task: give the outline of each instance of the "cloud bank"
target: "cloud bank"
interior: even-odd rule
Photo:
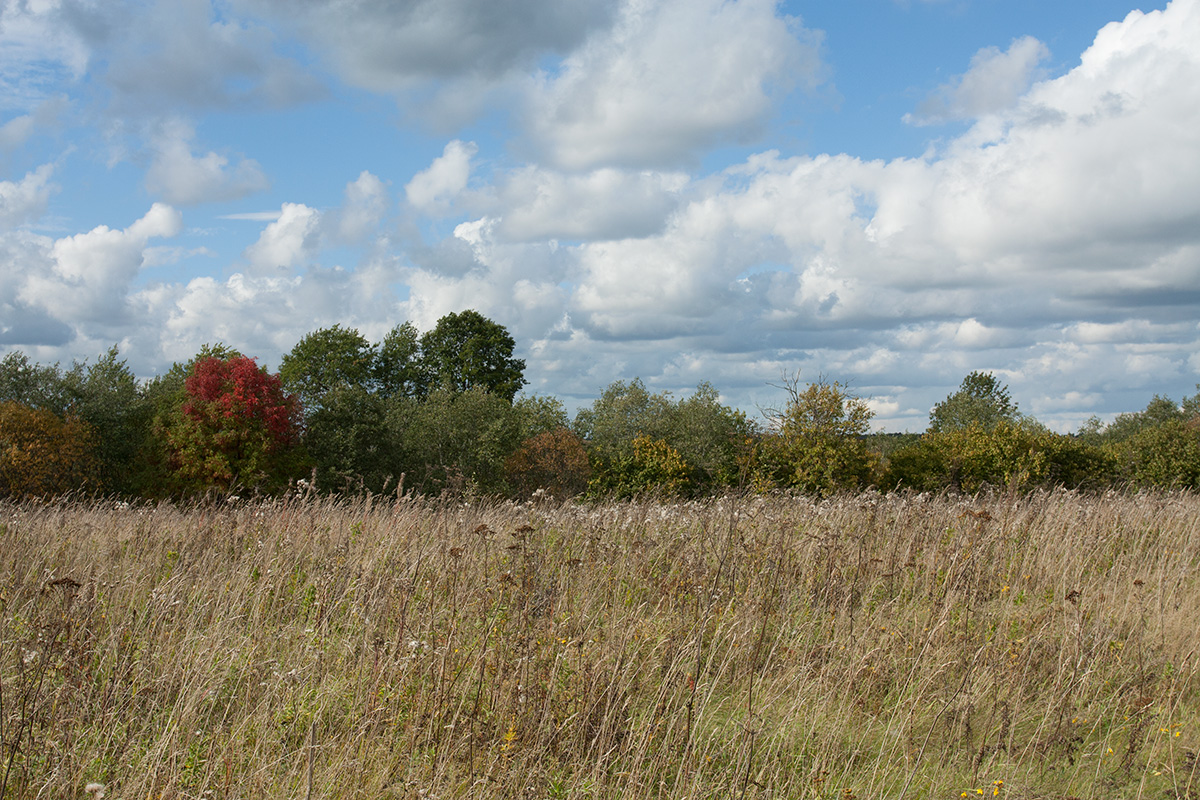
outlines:
[[[612,380],[641,376],[654,388],[685,391],[703,379],[750,411],[784,370],[851,381],[893,430],[923,428],[931,406],[972,369],[991,370],[1009,384],[1024,410],[1062,429],[1092,414],[1143,407],[1150,393],[1200,381],[1200,1],[1174,0],[1159,11],[1133,12],[1099,31],[1077,66],[1054,78],[1042,72],[1049,50],[1033,36],[979,51],[956,78],[916,103],[907,120],[924,126],[968,122],[963,132],[936,140],[922,157],[868,161],[851,155],[749,149],[715,167],[701,165],[713,149],[755,141],[789,95],[827,80],[820,36],[769,0],[624,0],[615,4],[463,1],[403,5],[358,0],[353,14],[336,16],[333,7],[281,0],[239,0],[223,12],[201,0],[189,0],[178,19],[164,5],[126,43],[107,46],[103,26],[88,34],[81,23],[39,46],[54,70],[82,76],[97,52],[106,54],[103,76],[115,94],[112,108],[140,108],[148,116],[144,186],[153,197],[128,227],[64,234],[36,226],[44,221],[58,167],[45,163],[0,184],[0,256],[19,269],[0,278],[0,344],[29,349],[37,357],[90,356],[117,340],[139,370],[149,373],[221,339],[274,364],[304,333],[337,321],[377,338],[405,318],[427,329],[444,313],[473,307],[510,328],[523,349],[532,389],[585,403]],[[425,162],[403,173],[365,167],[340,181],[339,201],[324,207],[316,198],[292,197],[278,211],[222,215],[256,229],[220,273],[158,281],[149,267],[162,240],[185,235],[191,207],[264,193],[274,179],[255,154],[201,146],[183,114],[151,113],[155,97],[170,96],[172,110],[306,102],[324,81],[389,94],[403,116],[416,98],[463,92],[508,102],[505,136],[498,146],[475,131],[448,138]],[[17,40],[39,47],[32,30],[59,15],[17,14]],[[192,43],[155,45],[145,31],[200,31]],[[31,98],[40,78],[0,71]]]

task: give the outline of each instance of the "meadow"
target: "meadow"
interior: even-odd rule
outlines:
[[[381,497],[354,500],[293,497],[184,507],[75,502],[0,506],[0,798],[622,798],[1199,798],[1200,783],[1200,496],[1186,493],[1047,493],[969,498],[937,496],[754,497],[686,503],[520,504]]]

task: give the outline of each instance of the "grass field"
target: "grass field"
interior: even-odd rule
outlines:
[[[1200,496],[1185,494],[1083,496],[1058,494],[980,499],[866,496],[822,501],[752,498],[685,504],[542,505],[290,500],[188,509],[88,504],[0,507],[0,798],[530,798],[1190,798],[1200,795]]]

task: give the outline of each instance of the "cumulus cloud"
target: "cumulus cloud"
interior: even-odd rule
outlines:
[[[574,170],[603,166],[656,166],[690,160],[699,149],[719,143],[741,140],[758,131],[771,110],[771,95],[794,82],[814,84],[820,72],[816,35],[802,29],[797,21],[779,16],[776,0],[625,0],[614,28],[596,35],[568,58],[559,73],[545,76],[531,91],[526,123],[532,139],[545,150],[552,164]]]
[[[678,204],[657,228],[616,240],[585,240],[560,251],[558,283],[544,282],[539,315],[552,324],[532,334],[532,368],[566,392],[593,393],[608,380],[640,374],[661,388],[677,388],[690,377],[712,378],[742,400],[785,367],[865,381],[859,388],[892,398],[878,408],[896,410],[888,425],[922,427],[939,392],[920,386],[955,385],[970,369],[996,369],[1019,394],[1027,389],[1054,424],[1071,425],[1063,410],[1067,393],[1129,403],[1141,382],[1196,373],[1190,358],[1200,339],[1194,316],[1200,279],[1200,200],[1192,189],[1200,179],[1193,132],[1200,124],[1200,104],[1188,88],[1200,82],[1200,59],[1191,43],[1200,38],[1200,4],[1175,1],[1162,12],[1136,13],[1102,31],[1077,68],[1057,79],[1039,82],[938,151],[917,159],[866,162],[849,156],[791,157],[762,153],[714,180],[673,187]],[[521,258],[520,238],[510,229],[522,196],[570,197],[568,178],[532,170],[503,179],[531,186],[505,202],[507,213],[461,227],[456,237],[471,244],[473,268],[459,277],[418,271],[409,281],[414,297],[517,297],[507,263]],[[1083,341],[1083,333],[1115,322],[1104,341]],[[1153,321],[1181,325],[1171,333],[1144,331]],[[530,224],[530,240],[553,231]],[[570,205],[547,202],[569,217]]]
[[[148,191],[162,196],[167,202],[178,205],[194,205],[198,203],[232,200],[266,189],[270,183],[258,163],[250,159],[242,159],[232,166],[228,157],[212,152],[199,157],[192,153],[193,128],[183,120],[173,119],[162,124],[151,144],[154,155],[145,180]]]
[[[265,275],[277,274],[281,271],[288,271],[307,262],[317,250],[320,243],[320,212],[303,204],[295,203],[284,203],[279,218],[267,225],[257,241],[245,250],[244,255],[252,272]]]
[[[162,204],[154,204],[144,216],[123,230],[114,230],[102,225],[88,232],[51,241],[43,237],[30,243],[37,249],[25,248],[25,274],[21,277],[13,299],[29,309],[35,309],[78,331],[112,330],[130,322],[133,310],[128,298],[131,284],[144,264],[145,252],[151,239],[174,237],[182,228],[182,218],[177,210]]]
[[[495,203],[501,215],[497,232],[500,237],[516,241],[533,241],[543,239],[589,240],[640,238],[659,232],[680,201],[679,192],[689,183],[686,174],[604,168],[578,175],[529,166],[502,176]]]
[[[389,204],[386,187],[382,180],[368,171],[362,171],[356,180],[348,183],[345,189],[343,206],[329,215],[329,223],[336,240],[353,244],[361,243],[377,230],[378,226],[387,213]]]
[[[453,140],[446,145],[441,156],[435,159],[428,168],[416,174],[405,187],[406,198],[412,207],[428,216],[440,216],[449,212],[455,199],[466,189],[471,170],[471,159],[478,151],[476,143]]]
[[[0,181],[0,230],[9,229],[35,221],[41,217],[45,211],[49,196],[58,189],[51,181],[54,169],[52,165],[46,164],[27,174],[19,181]]]
[[[905,122],[921,125],[926,125],[964,119],[969,120],[1011,109],[1035,79],[1039,65],[1050,55],[1048,48],[1041,42],[1029,35],[1013,41],[1006,52],[994,47],[983,48],[972,58],[969,70],[951,82],[942,86],[920,104],[914,114],[906,115]]]
[[[106,331],[99,308],[123,310],[130,347],[148,362],[189,358],[199,342],[223,339],[272,362],[312,328],[342,321],[376,337],[404,318],[427,330],[445,313],[473,307],[510,327],[528,362],[531,388],[586,402],[612,380],[641,375],[654,390],[684,391],[709,379],[743,409],[777,401],[764,386],[786,369],[851,381],[893,429],[923,429],[929,410],[972,369],[995,370],[1025,409],[1064,429],[1093,411],[1139,408],[1166,380],[1189,389],[1199,374],[1200,157],[1194,141],[1200,126],[1200,2],[1176,0],[1157,13],[1135,13],[1101,31],[1076,68],[1054,79],[1037,79],[1042,45],[1019,39],[1005,52],[984,52],[922,112],[929,119],[972,119],[970,129],[915,158],[871,162],[848,155],[793,156],[764,151],[716,174],[690,176],[658,165],[754,128],[768,112],[773,81],[818,74],[814,41],[766,0],[628,2],[611,28],[598,24],[577,35],[581,47],[530,89],[529,144],[548,147],[549,160],[482,173],[476,145],[457,139],[404,187],[408,214],[435,217],[454,234],[398,249],[388,240],[355,265],[330,267],[319,262],[328,246],[371,242],[390,210],[385,183],[370,172],[350,182],[339,209],[289,203],[267,217],[252,211],[263,230],[232,276],[133,286],[130,278],[156,257],[149,243],[178,229],[176,212],[160,210],[123,230],[101,229],[56,241],[21,227],[44,209],[37,176],[0,185],[0,197],[14,197],[9,233],[0,235],[0,259],[32,265],[31,275],[0,270],[0,342],[98,341]],[[306,25],[328,12],[279,2]],[[363,7],[408,26],[404,12],[382,3]],[[378,60],[376,79],[415,74]]]

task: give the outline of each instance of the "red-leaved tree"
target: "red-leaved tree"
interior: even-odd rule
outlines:
[[[295,397],[284,392],[279,377],[269,373],[251,358],[238,356],[225,359],[210,356],[198,360],[186,381],[184,400],[167,431],[175,471],[184,491],[192,493],[254,489],[270,491],[280,488],[302,467],[299,456],[300,407]]]

